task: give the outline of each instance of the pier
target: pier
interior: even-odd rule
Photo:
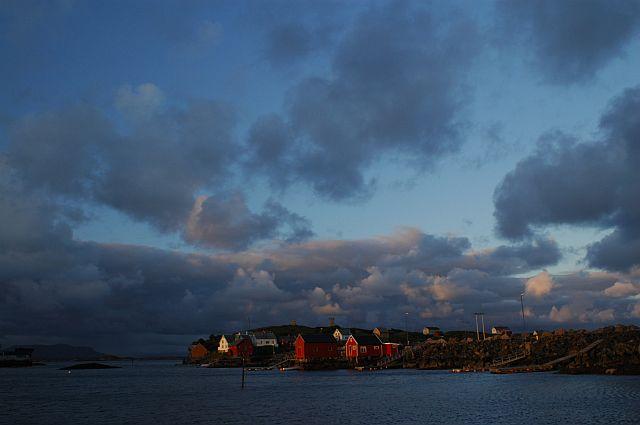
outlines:
[[[600,339],[590,344],[578,351],[540,365],[530,365],[510,367],[492,367],[490,370],[491,373],[498,374],[527,373],[553,371],[557,365],[574,358],[581,354],[588,352],[600,344],[604,340]],[[521,357],[521,354],[516,354],[512,356],[514,359],[507,362],[499,363],[498,364],[503,365],[526,357]]]

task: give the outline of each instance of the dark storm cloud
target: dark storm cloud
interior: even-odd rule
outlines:
[[[245,317],[250,314],[255,323],[282,323],[294,318],[311,323],[322,321],[327,314],[340,315],[345,321],[360,320],[363,325],[372,321],[364,312],[373,311],[381,317],[408,304],[444,318],[455,309],[460,315],[461,304],[450,305],[450,296],[462,302],[475,291],[465,287],[465,281],[490,282],[490,272],[508,269],[513,260],[502,254],[488,262],[481,259],[493,258],[492,251],[473,253],[466,238],[438,237],[410,229],[388,237],[351,241],[314,241],[224,255],[188,254],[138,246],[90,243],[75,241],[62,216],[39,198],[28,197],[11,180],[4,167],[2,184],[2,218],[14,224],[12,232],[3,231],[0,249],[0,319],[5,334],[68,338],[94,338],[102,344],[114,344],[119,334],[202,334],[241,327]],[[457,283],[448,285],[441,281],[433,287],[434,275],[426,272],[432,270],[457,276]],[[461,268],[466,264],[479,269],[467,272],[483,278],[463,280]],[[265,208],[286,219],[288,213],[275,205]],[[495,286],[517,284],[517,280],[497,278]],[[244,219],[256,218],[244,210],[234,213]],[[415,291],[421,293],[416,305],[411,297]],[[385,287],[390,298],[383,299]]]
[[[149,222],[159,229],[172,231],[178,229],[186,219],[195,199],[195,192],[214,183],[223,186],[229,174],[229,166],[237,153],[233,140],[234,114],[229,106],[211,101],[192,101],[183,108],[164,108],[162,94],[154,85],[146,84],[135,89],[127,88],[119,92],[117,103],[129,128],[126,132],[119,131],[105,113],[87,105],[79,105],[24,118],[15,124],[9,132],[8,162],[28,190],[44,191],[53,196],[63,197],[67,201],[89,201],[107,205],[125,213],[137,220]]]
[[[470,96],[464,84],[464,71],[474,56],[478,37],[473,23],[462,18],[444,19],[419,8],[414,8],[403,2],[380,7],[372,7],[362,12],[338,43],[332,58],[332,78],[308,77],[292,87],[286,104],[287,116],[276,124],[280,127],[288,126],[291,130],[279,129],[279,135],[274,142],[274,120],[268,127],[262,119],[253,126],[249,143],[253,147],[263,147],[254,151],[255,161],[274,160],[290,175],[267,175],[281,185],[293,180],[308,182],[321,196],[334,200],[364,197],[374,184],[363,175],[370,164],[385,154],[409,157],[413,165],[421,169],[428,168],[444,156],[458,150],[465,125],[461,112],[463,104]]]
[[[8,156],[11,164],[21,176],[27,189],[45,189],[62,195],[77,196],[86,196],[91,192],[91,187],[100,174],[100,162],[96,156],[96,151],[106,148],[117,142],[117,137],[111,124],[101,112],[89,106],[79,105],[61,110],[25,117],[10,129]]]
[[[307,56],[320,47],[312,31],[305,26],[299,23],[286,23],[270,29],[267,34],[267,48],[265,54],[268,61],[275,66],[281,66],[288,65]]]
[[[15,224],[13,233],[4,231],[0,254],[0,322],[9,341],[89,341],[120,352],[147,352],[151,349],[175,350],[175,340],[182,337],[185,344],[197,335],[243,328],[248,315],[256,325],[286,323],[295,318],[301,323],[323,323],[327,316],[337,316],[341,323],[360,326],[393,325],[408,310],[418,325],[426,320],[463,328],[471,313],[484,305],[492,306],[495,319],[505,324],[517,320],[519,307],[515,301],[522,290],[524,282],[507,274],[524,272],[555,263],[557,248],[552,240],[474,251],[466,238],[433,236],[410,228],[389,236],[359,240],[319,240],[227,254],[207,255],[176,252],[139,246],[74,241],[63,214],[46,206],[41,198],[31,199],[4,177],[2,188],[2,218]],[[618,277],[608,276],[591,288],[591,298],[579,305],[566,303],[566,295],[583,289],[584,276],[570,285],[558,284],[552,288],[566,287],[559,298],[545,290],[547,304],[535,305],[535,312],[545,321],[552,304],[559,310],[553,313],[554,320],[568,319],[589,322],[609,314],[609,305],[616,304],[619,311],[633,313],[630,298],[637,292],[633,275],[612,288]],[[259,220],[241,201],[233,219]],[[265,212],[287,219],[288,213],[274,204],[265,206]],[[125,348],[117,343],[122,334],[133,342]],[[172,340],[161,348],[150,340]],[[295,218],[288,223],[295,228]],[[232,222],[226,229],[235,229]]]
[[[288,210],[274,201],[267,202],[263,213],[252,213],[245,204],[243,195],[225,196],[224,192],[232,177],[233,167],[240,162],[240,153],[234,138],[235,114],[228,105],[212,101],[190,101],[180,108],[167,105],[163,94],[154,84],[144,84],[134,88],[125,85],[117,92],[116,105],[123,122],[119,124],[108,118],[106,113],[87,105],[79,105],[24,118],[11,127],[5,163],[26,190],[39,193],[57,205],[91,203],[105,205],[127,214],[135,220],[146,222],[165,232],[181,232],[187,241],[202,246],[230,249],[243,249],[252,243],[277,237],[289,241],[299,241],[313,236],[308,220]],[[207,197],[195,197],[198,192],[213,188],[220,193]],[[279,133],[276,119],[273,140],[277,143]],[[271,146],[265,146],[261,152],[266,155]],[[267,120],[264,125],[273,127],[272,122]],[[247,164],[257,167],[262,164]]]
[[[640,2],[633,0],[567,0],[563,1],[547,0],[534,1],[515,0],[499,2],[497,12],[502,40],[522,40],[526,49],[531,47],[534,62],[548,82],[559,84],[583,82],[593,78],[609,61],[623,56],[626,48],[632,44],[637,48],[638,40],[633,38],[640,32]]]
[[[626,90],[613,100],[600,120],[601,140],[579,143],[572,137],[557,133],[548,134],[542,138],[536,151],[530,156],[519,162],[515,169],[506,175],[494,193],[495,210],[498,232],[503,236],[515,239],[532,235],[536,227],[552,224],[593,225],[604,228],[613,228],[614,232],[602,240],[590,246],[587,259],[591,265],[613,270],[624,270],[640,263],[639,250],[635,249],[640,243],[640,172],[638,168],[640,157],[640,88],[636,87]]]
[[[150,118],[136,123],[133,133],[105,151],[103,157],[110,166],[96,189],[96,195],[99,200],[140,220],[148,220],[159,228],[173,230],[183,223],[194,202],[196,191],[216,184],[224,187],[235,157],[238,153],[233,137],[235,115],[229,106],[211,101],[193,101],[184,109],[171,109],[152,114]]]
[[[300,241],[313,236],[308,220],[288,210],[280,204],[272,200],[268,201],[265,205],[264,211],[260,214],[252,213],[249,209],[241,193],[230,194],[207,197],[202,196],[197,199],[186,227],[185,239],[197,245],[236,250],[245,249],[256,241],[275,238],[277,236],[283,237],[289,241]],[[289,227],[289,232],[282,233],[282,227]]]
[[[291,173],[290,168],[292,165],[287,157],[290,148],[293,142],[293,135],[291,130],[278,114],[271,114],[260,117],[251,127],[248,142],[251,152],[249,160],[246,163],[246,167],[249,173],[261,173],[267,176],[272,187],[276,189],[285,187],[291,183]]]

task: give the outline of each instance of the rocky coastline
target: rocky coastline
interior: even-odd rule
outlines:
[[[422,369],[488,370],[497,359],[504,358],[515,352],[527,352],[526,357],[510,364],[512,366],[541,365],[577,352],[592,343],[601,340],[599,344],[588,352],[580,354],[564,362],[560,362],[553,369],[561,373],[580,374],[640,374],[640,328],[633,326],[616,325],[591,331],[558,329],[552,332],[542,332],[537,335],[528,334],[511,336],[494,336],[481,341],[470,338],[445,338],[428,342],[415,362],[415,367]]]

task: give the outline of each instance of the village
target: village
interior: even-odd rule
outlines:
[[[494,326],[485,330],[484,325],[472,331],[446,331],[434,326],[426,326],[419,332],[381,327],[372,329],[348,328],[336,325],[334,319],[330,318],[328,327],[307,327],[293,322],[289,325],[266,327],[215,336],[193,342],[189,347],[184,364],[205,367],[245,367],[251,370],[323,370],[350,369],[369,371],[393,368],[411,368],[427,370],[448,370],[455,372],[525,373],[552,371],[575,374],[640,374],[640,328],[633,325],[616,325],[592,330],[559,328],[552,331],[536,330],[532,332],[513,333],[508,326]]]
[[[276,326],[236,332],[232,334],[211,335],[208,339],[201,339],[191,344],[184,362],[209,367],[237,367],[243,365],[254,368],[302,369],[307,370],[319,369],[405,367],[409,364],[415,366],[417,352],[427,344],[442,344],[451,339],[478,340],[482,339],[511,338],[513,334],[508,327],[498,326],[491,328],[491,333],[488,337],[484,329],[474,332],[458,331],[444,332],[439,327],[425,326],[421,332],[379,327],[373,329],[347,328],[336,325],[334,319],[330,318],[328,327],[315,327],[299,326],[294,322],[287,326]],[[409,357],[414,362],[407,362]]]

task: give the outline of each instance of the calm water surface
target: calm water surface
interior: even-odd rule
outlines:
[[[392,370],[376,372],[333,371],[329,372],[248,372],[245,390],[240,391],[241,375],[240,369],[211,369],[177,366],[172,362],[140,362],[133,365],[122,362],[123,369],[74,371],[70,374],[58,369],[62,364],[20,369],[0,369],[0,424],[7,424],[219,424],[279,424],[290,423],[313,424],[391,423],[449,424],[640,424],[640,377],[584,376],[568,376],[548,373],[508,375],[474,374],[453,374],[443,371]]]

